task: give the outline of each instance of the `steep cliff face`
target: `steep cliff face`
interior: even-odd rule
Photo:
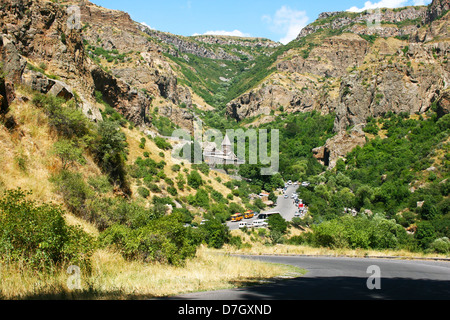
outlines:
[[[446,14],[450,9],[450,1],[448,0],[434,0],[431,4],[428,9],[426,21],[430,23],[438,19]]]
[[[342,78],[341,90],[336,109],[337,117],[335,127],[336,131],[344,130],[349,126],[365,123],[366,118],[381,116],[391,111],[397,114],[403,112],[411,114],[427,112],[435,100],[439,97],[440,93],[447,85],[446,80],[449,74],[448,69],[443,63],[444,58],[449,52],[450,48],[447,43],[441,43],[440,56],[432,52],[437,52],[435,44],[422,46],[417,44],[413,44],[398,52],[386,62],[373,64],[367,69],[358,70]]]
[[[40,65],[44,65],[47,72],[57,75],[63,80],[70,82],[76,88],[93,88],[92,79],[88,76],[91,65],[83,49],[81,36],[78,30],[68,28],[67,22],[69,18],[66,11],[57,4],[50,2],[32,0],[10,1],[4,0],[2,4],[0,19],[1,30],[24,59]],[[15,81],[20,79],[21,72],[16,75]]]
[[[163,55],[164,49],[143,31],[146,27],[132,20],[128,14],[124,12],[106,9],[95,5],[87,1],[80,7],[83,26],[83,40],[89,56],[108,74],[96,70],[94,78],[103,80],[96,84],[96,89],[102,92],[106,100],[114,106],[124,114],[130,114],[131,118],[144,120],[147,110],[137,111],[142,104],[148,110],[154,101],[164,101],[162,106],[173,108],[183,104],[189,108],[192,106],[192,96],[189,88],[179,85],[176,75],[173,71],[171,63]],[[186,119],[176,119],[176,123],[190,130],[193,124],[188,121],[192,118],[188,115]],[[114,83],[121,83],[117,91],[112,90]],[[135,111],[127,110],[128,108],[135,109]]]
[[[57,4],[51,2],[31,0],[11,1],[6,0],[1,3],[2,9],[0,13],[0,26],[2,42],[2,62],[9,81],[15,84],[23,83],[38,91],[45,93],[49,92],[67,98],[72,98],[77,92],[81,109],[94,120],[101,120],[101,115],[93,98],[94,82],[89,72],[94,66],[88,58],[85,53],[80,32],[76,29],[70,29],[68,23],[69,17],[66,11]]]

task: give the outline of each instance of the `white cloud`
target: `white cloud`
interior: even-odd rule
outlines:
[[[153,28],[145,22],[141,22],[141,24],[150,29],[155,30],[154,28]]]
[[[262,20],[269,24],[271,30],[276,33],[284,35],[280,40],[281,43],[286,44],[293,40],[298,36],[300,32],[307,24],[309,19],[307,16],[305,11],[300,11],[292,9],[287,6],[282,6],[275,14],[273,17],[268,15],[263,16]]]
[[[193,36],[206,35],[230,36],[241,37],[251,37],[251,35],[247,33],[244,33],[238,30],[230,31],[219,30],[215,31],[208,31],[202,34],[195,33]]]
[[[381,1],[374,3],[370,1],[365,2],[364,7],[360,8],[354,6],[347,10],[347,11],[352,12],[361,12],[366,10],[370,10],[380,8],[395,8],[402,7],[410,5],[418,6],[419,5],[425,5],[429,4],[432,0],[411,0],[413,1],[407,0],[381,0]]]

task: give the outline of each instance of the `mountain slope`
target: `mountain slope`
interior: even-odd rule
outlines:
[[[411,7],[395,9],[382,9],[379,24],[372,27],[371,22],[376,16],[370,12],[356,13],[338,12],[321,14],[318,20],[303,29],[298,38],[289,45],[293,47],[277,57],[266,77],[261,83],[227,105],[227,114],[239,121],[248,117],[267,115],[271,111],[277,111],[281,108],[289,112],[299,112],[315,110],[325,113],[337,112],[335,131],[341,131],[349,127],[365,123],[367,118],[379,116],[391,111],[395,113],[406,112],[411,114],[425,112],[448,86],[449,74],[448,60],[449,46],[449,28],[448,1],[435,1],[428,7]],[[432,14],[437,10],[441,15]]]

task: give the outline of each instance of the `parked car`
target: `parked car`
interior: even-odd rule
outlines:
[[[255,220],[254,222],[253,220],[252,227],[255,228],[259,228],[260,226],[260,220]]]
[[[241,229],[248,228],[248,224],[245,222],[240,222],[239,225],[239,229]]]

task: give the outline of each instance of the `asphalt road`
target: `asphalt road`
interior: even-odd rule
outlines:
[[[260,213],[276,212],[280,212],[283,218],[287,221],[292,221],[295,213],[298,209],[295,205],[293,199],[291,199],[292,194],[298,190],[298,186],[291,185],[293,186],[289,186],[286,193],[289,197],[288,199],[284,199],[284,196],[279,196],[277,202],[277,206],[272,209]],[[234,230],[239,229],[239,222],[228,222],[227,224],[230,230]],[[245,219],[244,221],[250,224],[252,224],[256,217],[251,219]],[[299,198],[301,198],[301,190],[299,193]]]
[[[306,275],[294,279],[284,280],[277,280],[268,284],[239,289],[188,294],[170,298],[176,300],[450,300],[450,262],[438,261],[423,261],[371,259],[313,257],[298,257],[256,256],[247,258],[295,266],[309,271]],[[381,276],[379,280],[380,289],[370,290],[367,285],[368,280],[374,273],[368,273],[369,266],[378,266]],[[375,284],[371,279],[370,283]]]

